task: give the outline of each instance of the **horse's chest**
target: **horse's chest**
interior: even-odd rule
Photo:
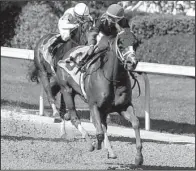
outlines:
[[[127,88],[126,86],[119,86],[121,87],[117,87],[115,93],[114,100],[114,104],[115,106],[119,106],[124,105],[130,102],[131,101],[131,97],[130,92]]]

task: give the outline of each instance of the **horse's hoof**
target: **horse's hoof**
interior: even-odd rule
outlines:
[[[138,166],[143,164],[143,158],[142,154],[137,156],[136,155],[135,161],[135,165]]]
[[[54,119],[54,123],[61,123],[62,121],[63,120],[59,117],[55,117]]]
[[[90,153],[91,152],[95,150],[95,147],[91,144],[89,148]]]
[[[114,153],[110,154],[109,152],[107,157],[109,158],[107,159],[116,159],[117,157]]]
[[[64,116],[64,118],[67,122],[68,121],[71,119],[71,115],[68,113],[67,112]]]

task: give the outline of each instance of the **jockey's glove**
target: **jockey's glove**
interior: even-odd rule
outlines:
[[[91,56],[93,54],[94,50],[94,45],[90,45],[89,47],[90,47],[88,51],[88,55]]]

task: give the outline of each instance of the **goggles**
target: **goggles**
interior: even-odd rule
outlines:
[[[107,15],[107,20],[111,22],[112,23],[117,23],[123,18],[115,18],[108,16]]]
[[[78,21],[82,23],[85,21],[91,20],[90,19],[89,15],[85,15],[81,16],[76,13],[75,12],[75,16],[76,16]]]

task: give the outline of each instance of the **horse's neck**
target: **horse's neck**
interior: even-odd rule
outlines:
[[[79,27],[76,33],[73,37],[72,40],[73,40],[80,45],[84,45],[86,42],[87,41],[86,32],[83,31],[81,27]]]
[[[116,55],[114,50],[116,49],[112,48],[114,49],[108,52],[109,54],[107,55],[108,59],[103,68],[104,70],[104,72],[107,78],[112,80],[116,80],[117,78],[119,67],[119,61]]]

